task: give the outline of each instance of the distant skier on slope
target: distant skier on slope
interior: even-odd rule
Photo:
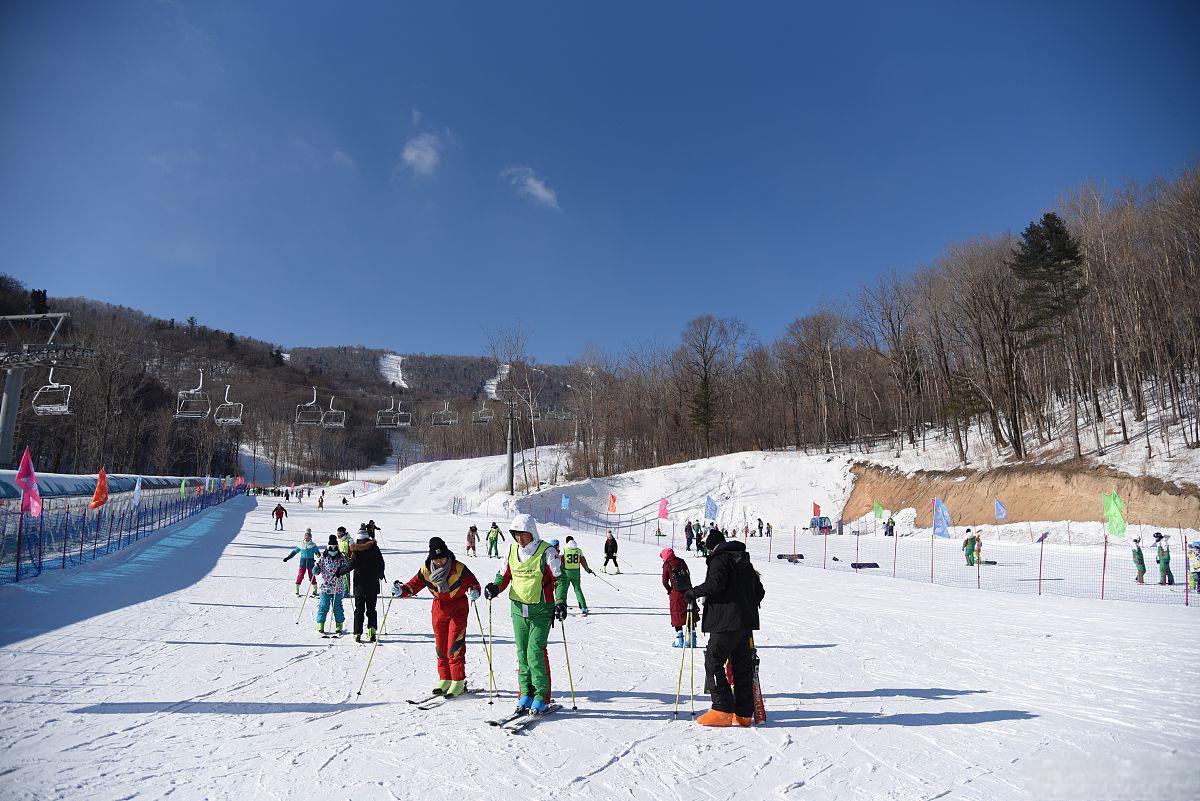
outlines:
[[[708,552],[706,581],[684,592],[688,601],[705,597],[701,628],[709,637],[705,653],[705,688],[711,693],[712,708],[696,721],[706,726],[751,726],[754,709],[754,651],[751,643],[752,633],[759,628],[759,608],[765,595],[761,581],[750,560],[745,543],[727,541],[718,532],[710,533],[705,544]],[[725,668],[729,661],[734,685],[731,691]]]
[[[607,574],[607,566],[610,561],[616,566],[616,574],[620,574],[620,568],[618,560],[617,562],[618,543],[611,531],[609,531],[604,545],[605,558],[601,570]]]
[[[510,544],[506,567],[484,589],[485,598],[492,600],[508,587],[518,662],[518,690],[521,694],[516,710],[544,714],[549,711],[551,700],[551,677],[546,646],[553,618],[563,620],[566,616],[566,583],[558,580],[562,571],[561,564],[548,543],[539,539],[535,520],[528,514],[517,514],[509,526],[514,541]]]
[[[1170,551],[1168,543],[1168,538],[1159,532],[1154,532],[1154,539],[1157,547],[1156,562],[1159,568],[1160,574],[1159,585],[1173,585],[1175,582],[1170,566]]]
[[[362,642],[364,618],[367,626],[368,642],[375,642],[377,630],[377,601],[380,581],[385,581],[385,563],[382,553],[364,526],[356,533],[354,542],[349,545],[349,560],[338,572],[344,577],[352,571],[353,596],[354,606],[353,629],[355,641]]]
[[[284,530],[284,526],[283,519],[288,516],[287,510],[281,504],[277,504],[272,513],[274,520],[274,530]]]
[[[684,529],[686,543],[685,550],[690,552],[692,550],[693,538],[693,527],[691,521],[686,521],[685,530]]]
[[[505,539],[496,522],[492,522],[491,527],[487,533],[487,556],[490,557],[500,558],[498,551],[498,541]]]
[[[383,530],[375,522],[372,518],[365,525],[366,528],[371,539],[378,541],[377,532]]]
[[[974,566],[975,553],[974,538],[970,529],[968,527],[963,543],[962,548],[966,562],[966,566]]]
[[[1131,546],[1132,556],[1136,572],[1135,582],[1139,584],[1144,584],[1144,578],[1146,571],[1145,557],[1141,545],[1141,537],[1135,536],[1132,540]]]
[[[283,557],[284,562],[289,561],[293,556],[300,555],[299,569],[295,582],[295,595],[300,596],[300,586],[305,575],[307,573],[311,585],[313,598],[317,596],[317,585],[313,570],[320,548],[313,542],[311,527],[305,533],[302,543],[291,551],[287,556]]]
[[[343,630],[344,619],[343,598],[343,584],[339,574],[342,568],[348,565],[348,560],[339,550],[336,535],[330,535],[327,547],[318,559],[313,572],[320,577],[319,590],[319,600],[317,612],[317,632],[325,636],[325,621],[332,606],[335,625],[335,633],[340,635]]]
[[[696,635],[694,627],[699,617],[695,602],[691,602],[686,599],[684,593],[692,587],[689,568],[683,559],[675,555],[674,549],[668,548],[659,553],[663,561],[662,576],[662,585],[668,594],[669,604],[670,622],[677,635],[673,647],[683,647],[690,642],[690,647],[697,647]],[[686,633],[684,629],[688,624],[687,617],[689,609],[692,613],[691,626]]]
[[[563,569],[562,580],[568,587],[573,587],[575,596],[582,613],[586,617],[589,613],[587,603],[581,588],[581,569],[594,576],[594,571],[589,567],[582,551],[577,545],[573,537],[568,536],[565,541],[565,547],[562,554],[562,565]],[[563,597],[565,603],[567,594],[564,590]]]
[[[476,545],[479,536],[477,528],[473,523],[469,528],[466,537],[466,553],[473,556],[477,556]]]

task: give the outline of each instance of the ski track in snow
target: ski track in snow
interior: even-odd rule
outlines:
[[[1035,598],[812,570],[757,556],[767,590],[759,642],[769,725],[751,730],[707,730],[690,722],[688,652],[672,648],[656,543],[621,541],[622,574],[582,579],[594,614],[584,619],[574,610],[566,626],[579,711],[572,711],[560,629],[552,631],[549,652],[559,713],[514,737],[483,723],[508,712],[514,701],[514,655],[507,600],[492,607],[499,699],[476,695],[421,712],[404,701],[424,695],[436,679],[428,597],[393,602],[363,695],[355,696],[371,647],[315,635],[315,599],[308,598],[299,624],[293,586],[297,562],[280,563],[307,525],[321,538],[338,526],[375,518],[391,579],[407,579],[418,569],[429,535],[442,535],[462,557],[466,526],[491,519],[407,512],[366,497],[347,509],[291,504],[285,533],[271,531],[270,504],[238,500],[246,514],[228,516],[237,531],[206,574],[192,586],[156,592],[151,571],[141,601],[90,617],[87,598],[56,573],[0,591],[5,612],[33,621],[47,604],[75,606],[75,622],[24,639],[0,641],[0,799],[303,799],[558,798],[771,799],[875,799],[1197,798],[1200,789],[1194,758],[1200,744],[1200,709],[1194,691],[1196,610],[1054,597]],[[471,614],[467,671],[474,687],[488,684],[479,624]],[[129,575],[114,569],[137,554],[89,564],[92,593]],[[463,557],[482,582],[491,580],[499,560]],[[185,547],[154,562],[163,574],[195,554]],[[602,561],[599,535],[575,533],[593,563]],[[684,660],[680,719],[672,720],[681,655]],[[703,651],[697,650],[695,687],[703,690]],[[689,559],[696,581],[703,576],[703,561]],[[544,535],[563,537],[566,530],[546,525]]]

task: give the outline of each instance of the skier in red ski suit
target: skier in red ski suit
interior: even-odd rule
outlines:
[[[402,584],[398,581],[394,584],[394,596],[409,597],[428,587],[434,598],[431,611],[437,657],[439,683],[433,692],[453,697],[466,691],[465,679],[466,641],[470,603],[479,597],[480,584],[471,571],[457,560],[440,537],[432,537],[429,544],[429,554],[424,565],[409,582]]]
[[[693,602],[689,603],[683,594],[692,587],[689,569],[685,561],[676,555],[672,548],[666,548],[659,554],[663,561],[662,576],[662,584],[669,597],[670,622],[677,634],[674,647],[683,647],[687,644],[685,640],[690,639],[690,647],[696,647],[696,638],[695,627],[699,618],[697,605]],[[687,614],[692,611],[691,627],[687,633],[683,629],[688,625]]]

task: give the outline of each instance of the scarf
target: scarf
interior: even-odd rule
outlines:
[[[449,591],[449,587],[448,578],[454,563],[454,559],[447,559],[445,564],[439,568],[430,563],[429,568],[429,582],[437,592],[444,593]]]

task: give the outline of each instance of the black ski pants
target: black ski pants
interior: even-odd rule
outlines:
[[[377,595],[354,595],[353,631],[355,635],[363,635],[364,613],[368,628],[377,629]]]
[[[753,653],[750,643],[752,632],[748,630],[709,632],[704,659],[706,675],[705,690],[711,694],[712,709],[749,718],[753,711]],[[727,661],[731,663],[734,686],[731,688],[727,679],[725,666]]]

